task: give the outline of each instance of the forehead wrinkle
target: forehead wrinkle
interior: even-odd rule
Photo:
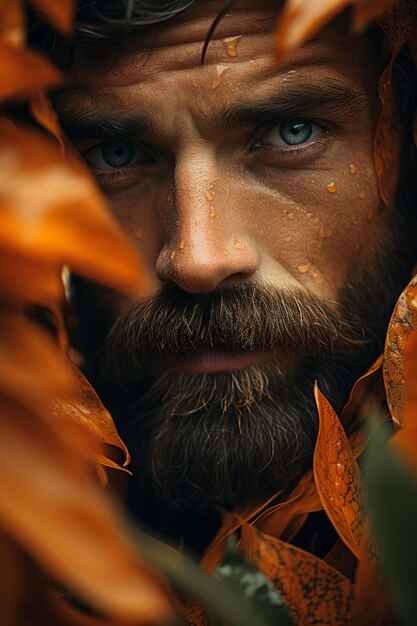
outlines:
[[[157,55],[168,55],[173,64],[183,64],[185,68],[199,66],[205,39],[214,18],[213,13],[210,18],[198,17],[190,21],[167,23],[144,31],[139,28],[126,40],[121,44],[93,50],[80,48],[76,51],[70,70],[79,75],[93,73],[114,77],[125,71],[142,69]],[[238,63],[245,51],[247,41],[251,42],[249,55],[256,56],[267,48],[272,60],[274,52],[273,39],[273,31],[278,15],[274,1],[275,12],[272,16],[269,10],[265,17],[260,10],[252,10],[252,21],[248,21],[248,13],[237,11],[223,18],[211,37],[204,65],[209,65],[221,62]],[[303,48],[317,42],[339,43],[341,32],[346,32],[346,16],[342,15],[333,20],[312,39],[300,48]],[[231,58],[227,56],[223,41],[226,37],[242,37],[237,58]],[[264,23],[267,30],[258,30],[254,25],[260,22]],[[201,13],[200,5],[196,8]]]

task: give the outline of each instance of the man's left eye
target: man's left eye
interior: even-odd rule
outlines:
[[[255,145],[256,148],[262,145],[282,147],[303,145],[323,132],[323,128],[313,122],[294,120],[292,121],[282,122],[274,126],[266,132],[263,136]]]

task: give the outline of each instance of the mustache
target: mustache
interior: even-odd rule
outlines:
[[[343,308],[336,303],[327,304],[319,298],[301,290],[286,292],[265,284],[255,283],[246,283],[228,287],[206,294],[194,294],[186,292],[173,285],[164,287],[155,297],[145,302],[137,303],[118,317],[107,335],[100,358],[102,374],[115,380],[135,377],[135,372],[142,370],[157,357],[180,357],[211,349],[228,352],[267,352],[274,353],[285,350],[308,357],[346,355],[357,352],[359,347],[365,343],[360,321],[343,316]]]

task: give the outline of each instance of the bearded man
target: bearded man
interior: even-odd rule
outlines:
[[[282,4],[276,0],[238,0],[234,2],[187,0],[132,2],[126,15],[125,2],[79,2],[75,46],[68,57],[62,41],[53,54],[68,67],[69,86],[54,97],[63,128],[94,174],[118,220],[144,260],[152,279],[152,291],[139,301],[130,301],[74,276],[72,297],[79,319],[77,346],[85,357],[87,374],[112,414],[133,458],[127,496],[128,507],[151,529],[203,555],[217,531],[217,540],[248,521],[269,534],[325,558],[337,537],[321,506],[311,473],[319,420],[313,391],[314,382],[340,415],[357,455],[363,448],[361,434],[360,401],[343,411],[355,381],[369,370],[381,353],[391,312],[417,261],[415,208],[409,200],[416,183],[411,174],[415,151],[410,137],[414,103],[409,86],[417,77],[405,49],[396,60],[393,82],[397,108],[387,114],[377,92],[383,72],[392,59],[393,43],[379,25],[355,37],[350,33],[350,12],[343,12],[313,38],[276,64],[274,34]],[[373,147],[382,141],[387,169],[381,174]],[[381,384],[378,377],[372,384],[376,395]]]

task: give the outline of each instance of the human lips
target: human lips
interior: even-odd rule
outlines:
[[[229,352],[212,349],[213,350],[203,350],[194,354],[186,356],[182,356],[174,359],[172,364],[182,370],[199,373],[209,373],[229,371],[252,366],[266,360],[267,356],[265,353],[248,351],[244,352]]]

